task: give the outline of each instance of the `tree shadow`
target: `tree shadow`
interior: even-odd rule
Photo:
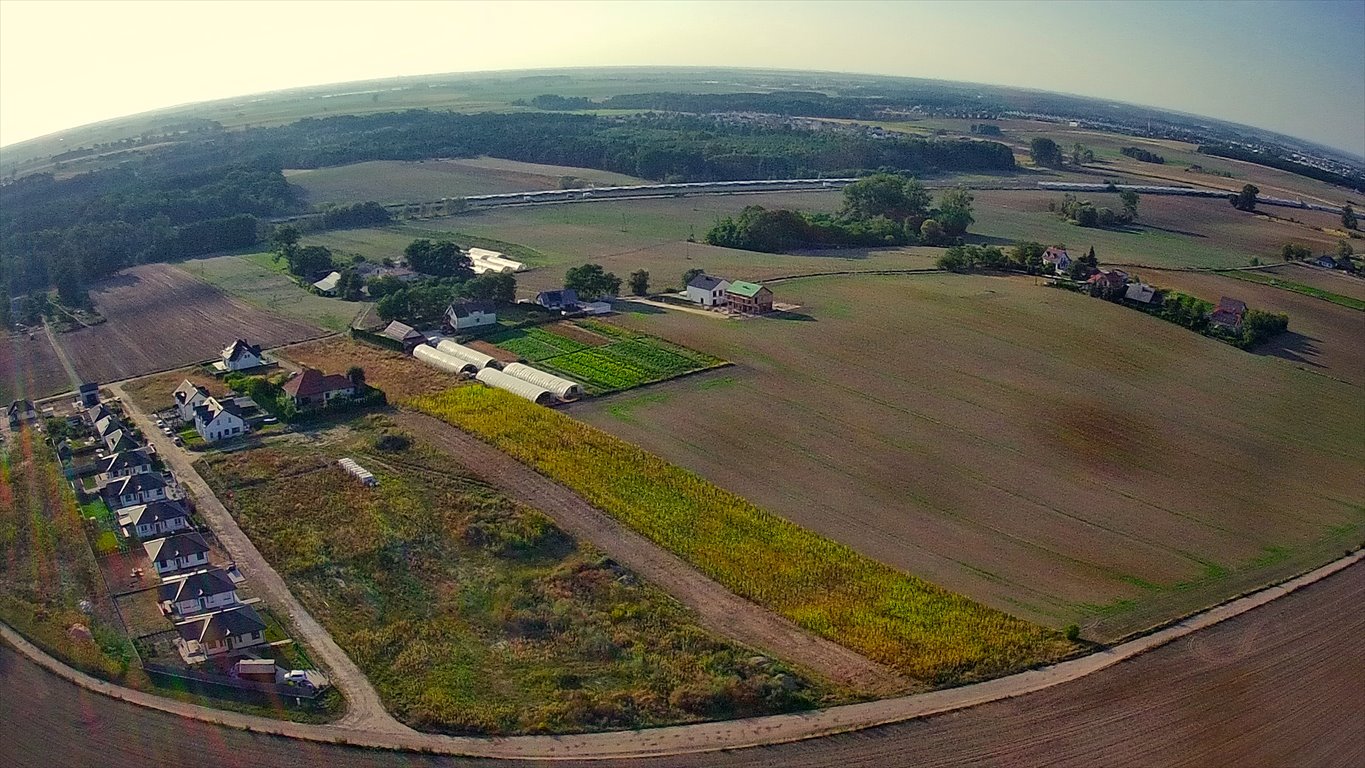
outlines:
[[[655,315],[664,314],[668,311],[656,306],[629,301],[621,301],[614,304],[613,309],[619,313],[626,313],[648,315]]]
[[[101,280],[96,284],[91,287],[91,291],[102,291],[135,286],[141,282],[141,278],[134,274],[126,271],[108,277]]]
[[[1006,238],[977,234],[968,234],[964,236],[964,242],[971,244],[987,246],[1004,246],[1016,244],[1019,241]]]
[[[779,320],[805,322],[818,322],[817,318],[805,313],[790,311],[774,311],[765,315],[765,317]]]
[[[1250,350],[1253,354],[1278,357],[1296,363],[1319,368],[1327,367],[1313,360],[1321,356],[1321,349],[1317,339],[1292,331],[1287,331]]]

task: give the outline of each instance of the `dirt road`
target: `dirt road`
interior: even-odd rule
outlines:
[[[635,761],[565,762],[558,765],[603,768],[728,768],[758,766],[869,768],[912,766],[1092,766],[1148,768],[1207,766],[1365,766],[1365,659],[1358,642],[1365,633],[1365,566],[1356,565],[1271,603],[1084,678],[1032,694],[926,719],[787,745]],[[141,768],[150,765],[217,765],[448,768],[546,766],[545,762],[455,758],[371,751],[221,728],[116,701],[68,684],[0,644],[0,762],[19,768],[46,766]]]
[[[148,416],[140,411],[118,384],[109,387],[122,402],[126,413],[149,439],[181,485],[194,496],[198,512],[233,558],[253,588],[274,608],[286,612],[294,629],[325,670],[330,680],[347,700],[347,713],[337,724],[373,732],[414,733],[387,713],[373,686],[324,629],[291,593],[282,579],[263,557],[192,466],[188,455],[157,429]]]
[[[912,684],[897,673],[839,645],[806,632],[789,621],[738,596],[682,561],[584,501],[581,497],[479,439],[426,415],[399,411],[394,420],[446,450],[470,470],[517,501],[544,512],[574,537],[589,543],[666,591],[699,614],[702,624],[713,631],[820,674],[839,683],[870,694],[884,696],[909,690]]]

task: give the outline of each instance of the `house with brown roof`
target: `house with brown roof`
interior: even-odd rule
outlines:
[[[1098,271],[1087,280],[1087,284],[1092,295],[1106,298],[1122,296],[1127,287],[1128,275],[1120,270]]]
[[[1239,300],[1227,297],[1221,297],[1218,304],[1209,316],[1209,324],[1211,329],[1221,330],[1234,334],[1241,334],[1242,326],[1247,309],[1247,305]]]
[[[284,383],[282,389],[298,408],[321,407],[335,399],[352,397],[355,393],[355,387],[349,378],[340,374],[324,374],[318,370],[305,367],[302,371]]]

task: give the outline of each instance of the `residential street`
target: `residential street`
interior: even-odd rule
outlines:
[[[361,671],[292,594],[283,580],[259,552],[192,466],[189,454],[161,432],[124,392],[118,383],[107,386],[120,399],[127,415],[142,431],[173,473],[182,487],[194,497],[199,514],[212,530],[256,591],[263,596],[271,607],[288,615],[297,641],[302,641],[346,700],[346,713],[337,725],[378,733],[415,733],[396,720],[386,711],[376,691]]]

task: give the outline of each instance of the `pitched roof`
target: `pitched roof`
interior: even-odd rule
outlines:
[[[687,287],[701,290],[710,291],[727,282],[724,278],[720,278],[705,274],[701,274],[696,276],[688,283]]]
[[[203,398],[208,398],[208,391],[203,387],[195,384],[186,379],[176,388],[173,394],[174,398],[178,404],[183,404],[195,399],[196,395]]]
[[[223,360],[230,362],[237,359],[245,354],[249,354],[258,358],[261,356],[261,349],[259,345],[252,346],[242,339],[236,339],[233,343],[224,348],[220,354]]]
[[[233,397],[222,400],[210,397],[202,404],[194,408],[194,416],[207,424],[216,419],[221,413],[226,412],[240,419],[244,419],[243,413]]]
[[[242,605],[218,612],[177,624],[176,630],[184,640],[195,640],[204,643],[224,640],[228,637],[265,630],[266,624],[250,605]]]
[[[420,340],[425,338],[421,333],[417,331],[412,327],[398,321],[393,321],[382,331],[382,335],[399,341]]]
[[[157,473],[141,473],[115,479],[106,486],[107,491],[119,496],[167,487],[166,481]]]
[[[193,572],[187,576],[170,578],[159,587],[159,600],[174,602],[212,596],[235,591],[235,585],[221,567]]]
[[[1216,311],[1233,313],[1239,317],[1246,312],[1247,306],[1243,301],[1227,297],[1221,297],[1217,306]]]
[[[102,403],[99,403],[87,409],[86,413],[92,424],[97,424],[99,421],[112,415],[106,406]]]
[[[1110,271],[1100,271],[1090,277],[1087,282],[1094,284],[1106,285],[1112,287],[1121,287],[1127,284],[1127,274],[1120,270],[1112,270]]]
[[[579,300],[575,289],[563,288],[565,289],[542,291],[537,294],[536,301],[538,303],[577,304]]]
[[[120,510],[120,516],[128,518],[132,525],[150,524],[188,517],[188,511],[179,501],[154,501],[149,503],[136,505]]]
[[[1125,292],[1125,298],[1143,303],[1149,303],[1155,298],[1155,289],[1153,286],[1138,282],[1129,284]]]
[[[8,412],[11,415],[21,412],[35,411],[36,409],[32,401],[25,399],[13,401],[9,407]]]
[[[196,532],[172,534],[171,536],[144,542],[143,546],[150,560],[154,561],[167,560],[208,553],[210,550],[202,536]]]
[[[1041,259],[1046,263],[1056,263],[1064,259],[1070,261],[1069,253],[1064,249],[1055,247],[1047,247]]]
[[[110,433],[104,437],[107,446],[111,451],[118,452],[123,452],[137,449],[139,445],[129,434],[120,429]]]
[[[727,290],[728,293],[751,298],[755,297],[760,291],[764,289],[762,285],[745,281],[736,280],[731,283]]]
[[[321,291],[331,291],[336,289],[339,283],[341,275],[338,271],[333,271],[323,278],[313,283],[313,286]]]
[[[144,449],[129,450],[105,457],[99,464],[99,472],[106,473],[150,464],[150,460]]]
[[[339,374],[325,374],[315,369],[305,367],[299,374],[291,378],[282,385],[282,390],[291,397],[307,397],[340,390],[348,390],[354,388],[351,382],[346,376]]]
[[[476,313],[489,314],[495,314],[495,308],[492,303],[484,301],[459,301],[451,304],[448,308],[447,313],[459,318],[469,317]]]
[[[121,428],[119,420],[111,414],[102,418],[95,422],[95,428],[98,434],[103,437]]]

